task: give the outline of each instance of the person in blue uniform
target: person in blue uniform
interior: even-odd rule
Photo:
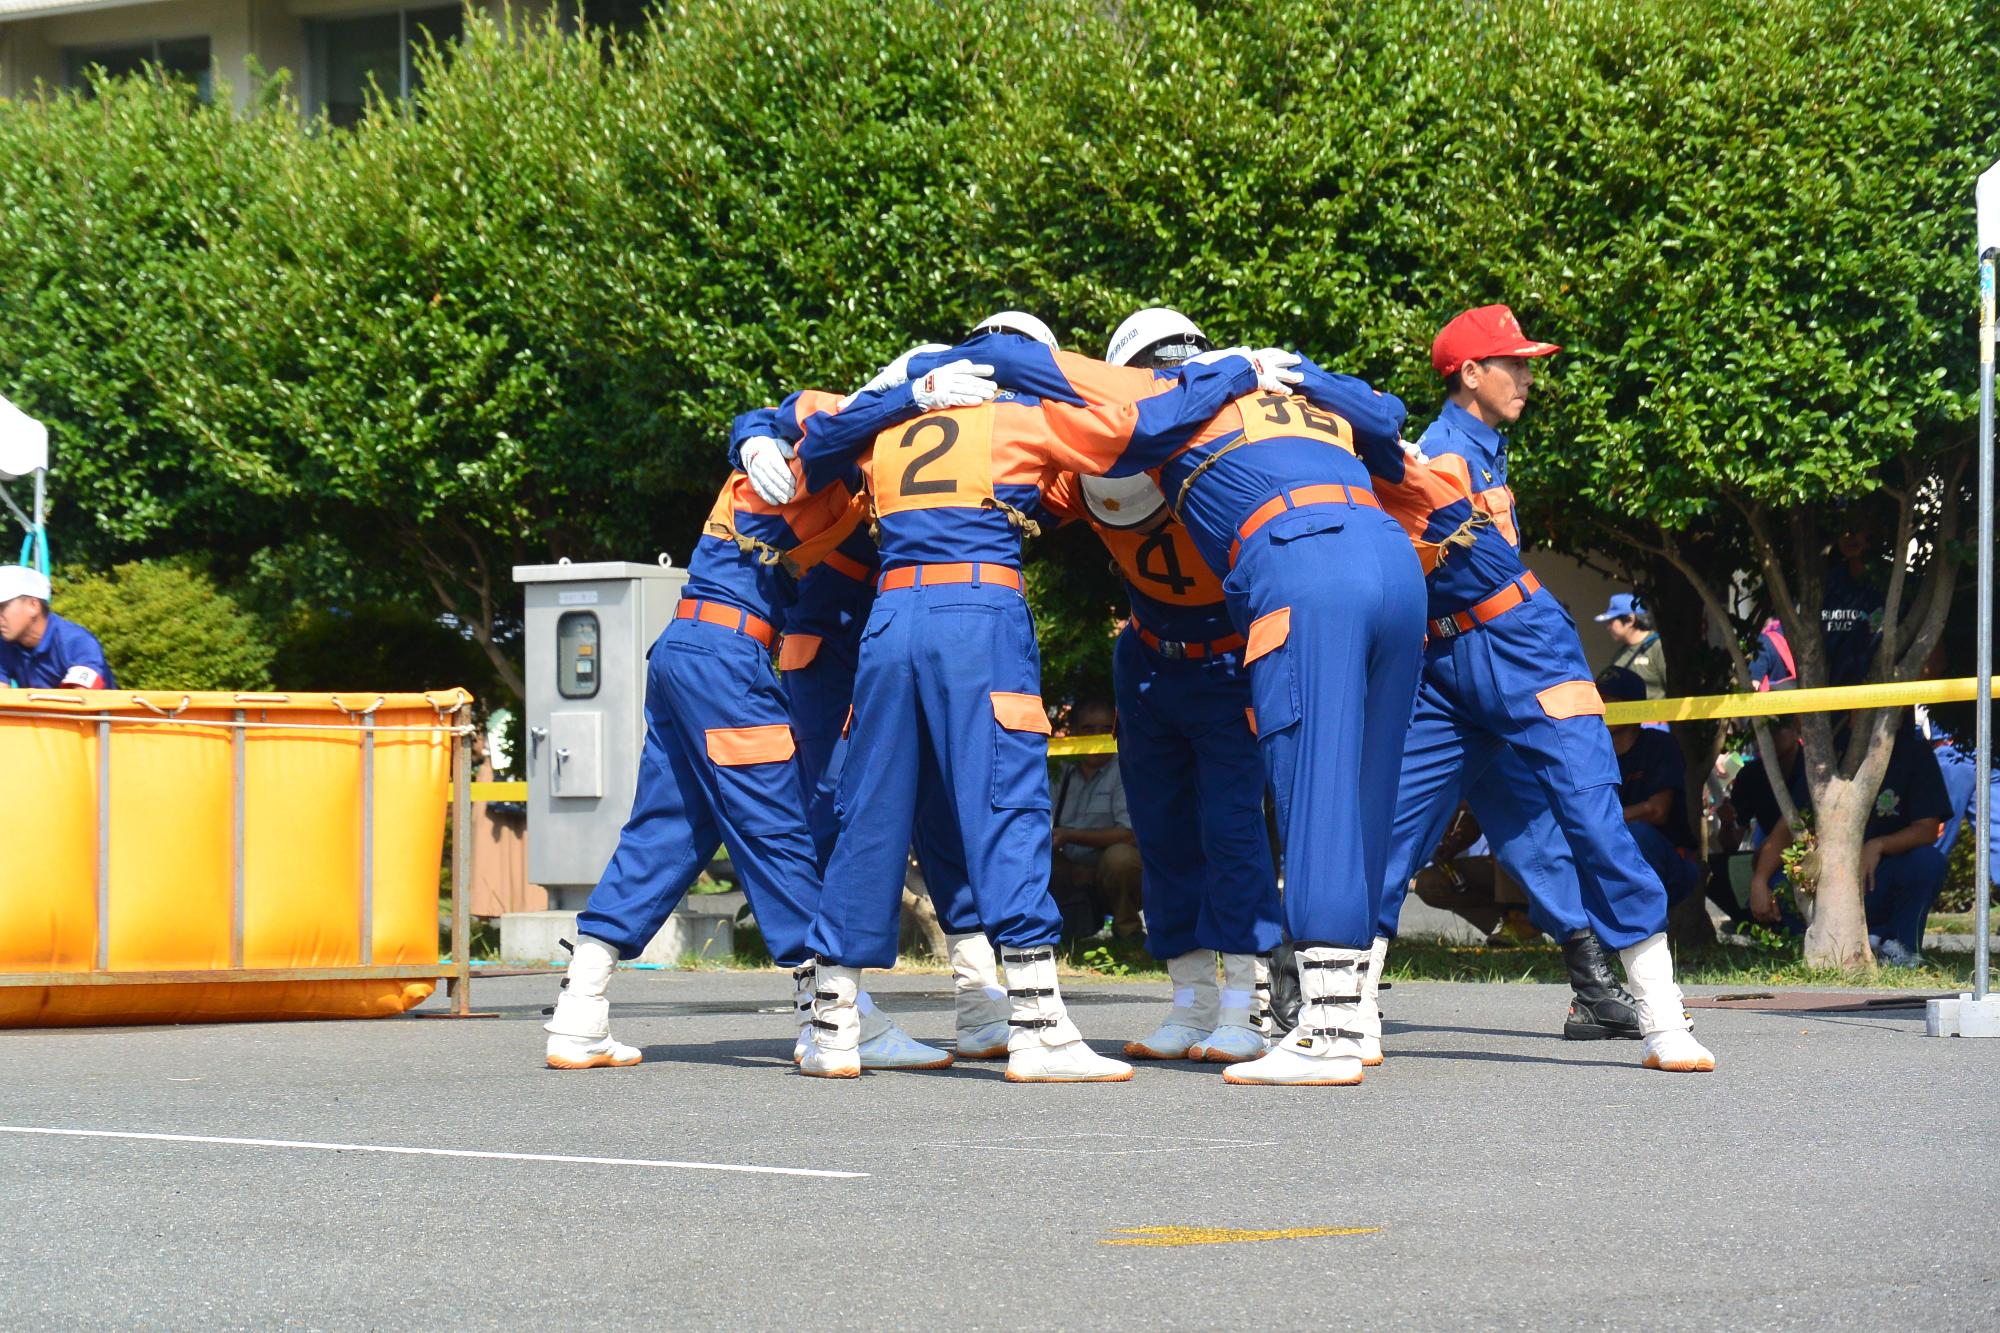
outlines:
[[[1572,992],[1561,1031],[1571,1041],[1642,1037],[1636,1005],[1605,954],[1602,924],[1593,918],[1569,844],[1526,757],[1503,745],[1482,773],[1469,767],[1460,775],[1460,794],[1487,837],[1496,859],[1528,895],[1530,921],[1560,944]],[[1436,466],[1461,475],[1486,550],[1454,558],[1457,565],[1437,577],[1477,585],[1504,578],[1506,561],[1473,573],[1463,568],[1501,554],[1493,546],[1501,541],[1519,553],[1520,534],[1510,480],[1507,441],[1500,428],[1518,416],[1519,406],[1492,380],[1492,402],[1466,390],[1462,372],[1447,373],[1447,400],[1420,446]],[[1385,888],[1379,925],[1379,944],[1371,961],[1371,983],[1378,979],[1389,939],[1394,937],[1408,889],[1407,881]]]
[[[1498,439],[1498,427],[1518,420],[1533,381],[1533,362],[1561,349],[1527,337],[1507,307],[1487,305],[1448,322],[1433,344],[1433,364],[1447,380],[1448,401],[1417,447],[1435,466],[1464,467],[1465,489],[1485,521],[1467,530],[1451,506],[1435,520],[1470,539],[1441,557],[1428,579],[1428,641],[1401,768],[1384,901],[1399,893],[1436,844],[1460,795],[1493,783],[1494,760],[1509,750],[1522,761],[1568,844],[1591,920],[1604,942],[1619,949],[1639,1011],[1643,1065],[1686,1073],[1714,1069],[1714,1057],[1691,1035],[1665,938],[1666,892],[1627,830],[1618,796],[1618,768],[1598,696],[1569,613],[1519,561],[1510,494],[1483,458],[1453,452],[1455,438]],[[1385,937],[1395,928],[1386,912],[1381,924]]]
[[[927,756],[952,803],[981,920],[1002,954],[1013,1011],[1006,1078],[1016,1082],[1123,1081],[1131,1067],[1092,1052],[1068,1016],[1056,984],[1054,951],[1062,921],[1049,892],[1050,823],[1045,741],[1051,727],[1040,699],[1038,651],[1021,584],[1019,545],[1046,481],[1063,470],[1102,473],[1129,452],[1149,454],[1171,448],[1259,378],[1250,358],[1235,358],[1164,384],[1150,372],[1119,370],[1082,358],[1059,358],[1045,324],[1019,312],[1004,312],[958,349],[937,355],[1026,370],[996,402],[969,410],[935,413],[875,438],[867,461],[883,571],[862,643],[849,753],[840,784],[841,825],[812,934],[820,975],[814,1014],[818,1051],[801,1068],[824,1077],[853,1077],[853,1000],[861,968],[888,966],[895,957],[894,907]],[[859,460],[864,449],[829,450],[807,432],[799,447],[808,483]],[[921,356],[908,367],[913,377],[929,373]]]
[[[861,636],[873,603],[880,556],[865,526],[857,525],[820,563],[802,572],[779,645],[778,664],[797,743],[797,760],[817,862],[824,872],[838,829],[836,794],[844,760]],[[943,933],[955,977],[956,1059],[992,1059],[1005,1057],[1008,1009],[997,971],[997,958],[980,924],[951,815],[935,782],[925,783],[912,844]],[[792,467],[777,439],[779,416],[809,415],[826,407],[824,396],[808,391],[789,396],[779,407],[757,409],[737,416],[731,431],[730,464],[777,492],[793,485]],[[923,344],[895,359],[857,393],[880,392],[906,384],[910,356],[946,350],[943,344]],[[800,997],[809,1009],[810,990]]]
[[[1264,818],[1264,774],[1256,737],[1248,725],[1253,696],[1241,656],[1247,642],[1231,621],[1224,590],[1149,476],[1101,478],[1066,475],[1045,495],[1049,508],[1063,518],[1086,517],[1112,556],[1126,587],[1131,616],[1113,644],[1113,675],[1119,722],[1117,742],[1128,808],[1144,869],[1142,890],[1148,952],[1165,962],[1173,989],[1172,1009],[1157,1030],[1123,1048],[1129,1058],[1234,1063],[1264,1054],[1269,985],[1268,955],[1281,939],[1280,906]],[[1209,340],[1181,313],[1156,307],[1133,314],[1112,336],[1105,360],[1114,365],[1169,368],[1210,348]]]
[[[1166,453],[1121,460],[1113,475],[1148,469],[1198,557],[1221,579],[1231,624],[1242,636],[1260,758],[1275,799],[1286,870],[1284,907],[1302,999],[1298,1024],[1278,1045],[1257,1058],[1225,1065],[1224,1081],[1243,1084],[1346,1085],[1361,1082],[1368,1001],[1363,988],[1393,801],[1394,774],[1416,670],[1422,608],[1422,565],[1401,523],[1392,516],[1371,475],[1387,487],[1407,484],[1408,461],[1400,445],[1401,403],[1293,355],[1287,378],[1233,398],[1185,444]],[[1224,353],[1209,351],[1185,359],[1186,375]]]
[[[728,848],[775,962],[792,968],[801,992],[813,985],[806,931],[820,896],[819,866],[807,820],[789,708],[772,669],[771,653],[795,597],[797,574],[816,565],[860,524],[864,512],[858,472],[848,468],[782,505],[765,503],[742,471],[726,480],[688,563],[688,579],[674,617],[648,654],[647,728],[633,808],[609,864],[577,920],[578,940],[549,1024],[546,1063],[561,1070],[637,1064],[641,1052],[610,1037],[606,988],[617,960],[638,955],[721,845]],[[796,405],[837,448],[844,431],[864,439],[882,428],[932,408],[983,401],[995,392],[992,382],[963,365],[942,368],[920,385],[861,395],[843,411],[829,394]],[[951,1055],[912,1042],[869,1005],[860,1045],[875,1044],[883,1067],[941,1067]]]
[[[114,674],[97,639],[86,629],[50,610],[51,586],[48,576],[26,565],[0,566],[0,686],[22,688],[116,689]]]

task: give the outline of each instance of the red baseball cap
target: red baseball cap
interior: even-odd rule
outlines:
[[[1450,376],[1467,361],[1503,356],[1542,357],[1561,351],[1560,345],[1532,340],[1526,336],[1513,312],[1504,303],[1470,309],[1449,321],[1435,338],[1432,350],[1433,365],[1441,376]]]

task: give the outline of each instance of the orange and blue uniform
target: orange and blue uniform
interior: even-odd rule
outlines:
[[[649,651],[646,696],[647,728],[633,808],[612,857],[578,920],[578,929],[632,958],[644,948],[721,845],[727,847],[775,961],[796,966],[811,957],[804,937],[819,898],[819,873],[788,704],[772,668],[771,651],[797,596],[799,575],[826,560],[866,517],[858,472],[851,469],[782,507],[766,504],[738,471],[723,486],[688,563],[688,581],[674,617]],[[866,395],[843,413],[822,413],[814,424],[838,442],[843,433],[868,434],[917,411],[906,388],[898,393]]]
[[[1285,869],[1284,918],[1291,939],[1365,949],[1372,935],[1394,804],[1394,782],[1422,641],[1422,570],[1403,528],[1377,495],[1371,472],[1388,484],[1405,485],[1400,401],[1302,360],[1303,382],[1294,394],[1254,393],[1234,400],[1158,470],[1159,483],[1203,558],[1222,579],[1232,622],[1247,640],[1243,658],[1251,677],[1252,721],[1277,809]]]
[[[844,763],[845,737],[852,706],[860,636],[874,598],[880,558],[866,525],[858,523],[818,562],[799,574],[795,601],[787,612],[778,650],[778,667],[791,718],[801,785],[806,795],[806,816],[820,870],[827,865],[838,828],[835,806],[838,779]],[[980,929],[949,810],[937,809],[934,789],[919,799],[925,813],[913,829],[913,845],[943,930],[956,934]],[[792,394],[778,406],[740,414],[731,429],[730,460],[733,469],[740,463],[740,446],[752,435],[800,434],[812,415],[839,411],[840,398],[824,391],[806,390]],[[792,424],[779,428],[780,417]]]
[[[1186,528],[1171,519],[1149,534],[1091,523],[1124,577],[1131,615],[1113,646],[1113,680],[1119,720],[1117,745],[1129,813],[1143,863],[1143,898],[1148,950],[1157,958],[1173,958],[1202,947],[1228,953],[1266,953],[1280,942],[1279,903],[1269,843],[1264,833],[1264,775],[1257,741],[1249,726],[1250,682],[1241,660],[1245,639],[1231,622],[1221,581],[1200,557]],[[1045,507],[1065,520],[1089,517],[1074,474],[1064,474],[1045,492]]]
[[[1061,917],[1048,891],[1050,805],[1038,646],[1022,587],[1019,549],[1044,485],[1062,470],[1100,474],[1123,463],[1130,471],[1156,462],[1256,380],[1248,361],[1232,357],[1176,379],[1055,354],[1015,334],[988,334],[910,370],[914,377],[956,358],[1021,368],[1040,390],[1005,392],[989,404],[930,413],[877,435],[866,462],[882,570],[860,649],[851,734],[838,797],[840,824],[809,944],[820,957],[844,966],[885,968],[895,961],[898,894],[921,791],[934,787],[949,802],[983,929],[998,946],[1025,949],[1055,944],[1061,936]],[[814,485],[860,460],[862,449],[829,444],[805,421],[798,455]]]
[[[1587,924],[1613,949],[1634,945],[1665,929],[1666,893],[1627,829],[1618,795],[1619,769],[1572,618],[1521,562],[1500,433],[1449,402],[1419,443],[1435,471],[1456,475],[1466,498],[1438,510],[1423,535],[1452,542],[1428,577],[1428,641],[1398,778],[1392,847],[1377,932],[1393,937],[1409,880],[1434,850],[1462,793],[1469,800],[1501,859],[1531,891],[1537,924],[1563,937]]]

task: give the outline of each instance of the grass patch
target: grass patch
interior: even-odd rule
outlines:
[[[1681,983],[1762,989],[1816,987],[1897,990],[1959,990],[1970,984],[1971,955],[1928,954],[1922,967],[1878,967],[1872,974],[1860,975],[1806,965],[1799,941],[1785,940],[1746,946],[1720,943],[1706,949],[1677,951],[1676,970]],[[1392,981],[1457,981],[1567,984],[1560,949],[1547,943],[1494,946],[1455,945],[1429,942],[1397,943],[1388,954],[1386,976]]]

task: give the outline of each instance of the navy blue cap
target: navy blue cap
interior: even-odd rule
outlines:
[[[1637,702],[1647,698],[1647,686],[1643,679],[1633,671],[1620,667],[1608,667],[1596,677],[1595,684],[1601,698],[1606,702]]]

